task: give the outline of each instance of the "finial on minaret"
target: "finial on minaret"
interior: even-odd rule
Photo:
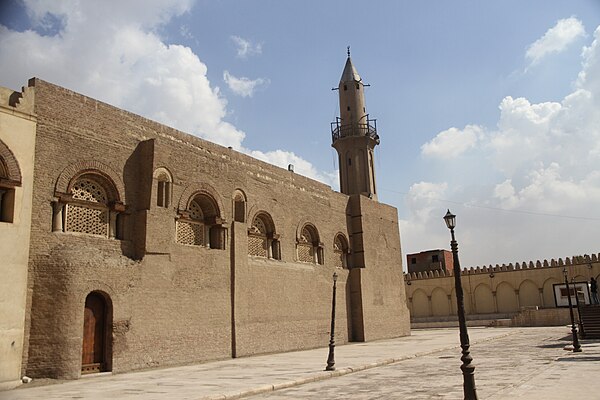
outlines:
[[[347,46],[347,56],[350,57],[350,46]]]

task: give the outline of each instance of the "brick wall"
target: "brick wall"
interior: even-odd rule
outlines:
[[[335,270],[340,274],[338,300],[346,297],[344,286],[349,271],[334,268],[333,240],[338,231],[349,237],[347,222],[348,196],[332,191],[328,186],[262,162],[235,151],[202,140],[62,88],[36,79],[30,83],[35,85],[38,120],[34,182],[29,290],[26,335],[29,345],[24,364],[28,375],[74,378],[80,375],[84,300],[91,291],[102,292],[112,302],[112,370],[116,372],[217,359],[243,355],[324,346],[328,343],[332,275]],[[52,203],[59,175],[75,163],[100,162],[118,175],[113,179],[122,181],[121,199],[125,205],[124,240],[95,237],[83,234],[52,232]],[[190,195],[199,190],[209,193],[215,198],[225,230],[225,250],[175,244],[175,221]],[[267,211],[272,218],[281,244],[281,261],[247,256],[247,228],[258,211]],[[407,334],[408,320],[393,307],[406,308],[401,284],[394,287],[380,278],[381,286],[368,290],[383,294],[387,308],[379,308],[379,333],[373,333],[373,338]],[[401,283],[400,253],[395,209],[379,204],[371,210],[373,217],[392,222],[377,229],[386,242],[371,240],[372,250],[392,248],[395,253],[385,260],[387,269],[395,262],[398,278]],[[306,221],[315,225],[324,248],[324,265],[297,263],[295,246],[298,232]],[[157,186],[152,172],[159,167],[167,168],[173,177],[171,206],[167,208],[156,207]],[[239,188],[248,196],[246,223],[233,222],[233,194]],[[346,324],[346,310],[341,305],[338,309],[338,327]],[[337,336],[340,343],[348,339],[348,330],[340,329]],[[391,314],[386,326],[386,312]]]

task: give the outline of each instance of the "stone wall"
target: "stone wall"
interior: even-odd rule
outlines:
[[[567,267],[569,279],[578,282],[589,282],[591,277],[600,278],[600,264],[597,254],[590,256],[577,256],[564,259],[510,263],[501,265],[470,268],[462,270],[461,277],[465,298],[465,309],[468,314],[491,314],[495,313],[514,314],[527,307],[556,308],[553,285],[564,283],[563,269]],[[442,317],[456,314],[456,303],[453,271],[436,271],[432,272],[405,274],[408,304],[413,318],[430,317]]]
[[[349,198],[318,182],[189,135],[35,78],[29,84],[35,87],[38,122],[35,162],[28,307],[30,312],[25,331],[29,346],[24,357],[25,371],[32,376],[77,378],[81,372],[84,308],[86,296],[94,290],[109,300],[111,308],[110,369],[117,372],[256,354],[324,346],[328,344],[332,274],[338,272],[338,304],[350,303],[346,287],[350,270],[335,268],[333,245],[335,235],[342,232],[353,244],[352,233],[348,228]],[[368,301],[363,317],[369,326],[369,340],[409,334],[409,323],[401,282],[402,274],[396,209],[361,197],[370,214],[367,242],[374,255],[391,249],[388,255],[368,257],[363,267],[371,275],[359,289]],[[79,167],[99,171],[114,184],[115,210],[119,212],[119,239],[53,230],[53,205],[69,199],[66,183]],[[175,242],[175,221],[185,215],[187,202],[194,193],[207,193],[215,200],[224,248],[182,245]],[[281,248],[281,260],[248,256],[248,229],[258,211],[270,214]],[[303,224],[310,223],[317,229],[323,256],[323,265],[297,262],[296,245]],[[155,171],[161,167],[172,174],[172,201],[168,208],[157,206],[158,189]],[[339,306],[337,312],[336,340],[340,343],[348,341],[348,308]],[[245,222],[234,222],[234,193],[243,192],[247,198]]]
[[[34,93],[32,88],[25,88],[22,93],[0,88],[0,160],[7,170],[7,176],[0,176],[0,189],[3,193],[4,211],[0,221],[0,254],[2,258],[0,268],[0,390],[15,387],[20,383],[21,373],[21,364],[24,342],[24,325],[26,310],[27,267],[28,263],[33,181],[33,171],[36,119],[33,110]]]

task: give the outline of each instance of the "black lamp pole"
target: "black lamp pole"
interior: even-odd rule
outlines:
[[[333,278],[333,291],[332,306],[331,323],[331,327],[329,347],[329,352],[327,361],[327,365],[325,369],[327,371],[335,371],[335,361],[334,356],[335,342],[334,338],[335,322],[336,295],[336,283],[338,275],[334,271]]]
[[[574,277],[570,279],[573,286],[575,294],[577,313],[578,318],[577,319],[579,328],[579,332],[582,338],[586,338],[585,337],[584,325],[581,317],[580,304],[579,296],[578,294],[579,292],[574,280],[575,279]]]
[[[573,346],[573,352],[582,352],[581,347],[578,338],[577,329],[575,325],[571,295],[569,284],[567,271],[566,266],[563,271],[565,281],[569,307],[571,323],[571,327]]]
[[[472,358],[469,351],[470,345],[466,322],[464,306],[464,298],[461,280],[461,272],[458,254],[458,245],[455,238],[454,229],[456,225],[456,217],[448,210],[444,218],[445,222],[451,233],[451,248],[453,256],[457,308],[459,324],[460,338],[460,342],[462,350],[462,354],[461,361],[464,363],[460,366],[463,373],[463,388],[465,400],[477,400],[477,396],[475,384],[474,373],[475,366],[472,363]]]

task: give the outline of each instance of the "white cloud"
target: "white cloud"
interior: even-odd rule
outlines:
[[[547,30],[543,36],[528,47],[526,54],[526,58],[530,61],[531,65],[535,64],[549,54],[562,52],[565,49],[578,38],[585,35],[585,29],[581,21],[574,17],[562,19],[557,22],[555,26]]]
[[[211,141],[243,151],[268,162],[287,168],[287,163],[296,164],[296,172],[332,185],[334,173],[320,172],[309,162],[292,153],[281,150],[265,153],[245,149],[242,143],[246,134],[223,119],[227,114],[227,102],[218,88],[211,84],[207,76],[207,67],[189,47],[167,43],[157,33],[160,27],[174,17],[190,11],[193,0],[95,1],[67,1],[51,2],[40,0],[25,0],[25,5],[33,29],[22,32],[12,31],[0,24],[0,72],[3,86],[18,88],[25,84],[28,78],[35,76]],[[249,96],[258,85],[269,83],[266,79],[251,80],[228,76],[241,82],[236,89]],[[261,46],[248,43],[239,55],[260,54]],[[179,32],[182,36],[190,38],[188,28],[182,26]]]
[[[189,10],[190,1],[145,1],[142,7],[134,2],[114,2],[109,6],[104,2],[54,2],[30,1],[28,11],[35,21],[44,21],[50,15],[60,19],[63,24],[55,35],[40,35],[34,31],[16,32],[1,26],[0,38],[0,69],[9,85],[19,87],[32,75],[66,87],[220,144],[240,148],[245,134],[224,120],[227,103],[216,88],[212,87],[207,77],[207,67],[188,47],[165,43],[155,32],[156,28],[173,16]]]
[[[253,44],[252,42],[239,36],[231,36],[231,40],[236,44],[237,57],[242,58],[246,58],[250,56],[256,55],[260,55],[262,52],[262,44],[260,43]]]
[[[421,182],[412,186],[406,198],[410,211],[403,222],[403,250],[413,252],[448,245],[438,219],[448,206],[460,217],[460,238],[463,248],[464,266],[486,263],[524,261],[537,258],[561,257],[588,252],[597,251],[597,237],[600,233],[600,212],[597,206],[600,202],[600,27],[597,27],[592,42],[581,52],[582,68],[575,82],[572,92],[557,101],[534,103],[524,97],[516,98],[508,96],[499,104],[500,116],[496,127],[480,127],[469,134],[469,124],[462,131],[452,127],[421,147],[424,155],[437,157],[446,164],[425,179],[432,181],[452,181],[451,185],[438,187],[434,184]],[[445,157],[445,153],[453,150],[459,155],[453,158]],[[460,205],[445,199],[459,200],[465,204]]]
[[[236,77],[231,75],[226,69],[223,74],[223,78],[226,83],[231,90],[237,95],[244,97],[252,97],[256,88],[262,85],[265,85],[269,83],[269,79],[259,78],[252,80],[248,78],[244,77]]]
[[[337,189],[339,187],[338,178],[338,171],[326,172],[317,170],[311,163],[296,155],[295,153],[283,150],[277,150],[266,152],[255,150],[245,150],[250,155],[258,159],[280,167],[287,169],[291,163],[294,167],[294,172],[308,177],[329,185],[333,188]]]
[[[462,130],[453,127],[447,130],[441,132],[432,140],[422,145],[421,149],[423,155],[433,157],[444,159],[451,159],[459,156],[468,150],[475,147],[483,134],[482,127],[474,125],[468,125]]]

